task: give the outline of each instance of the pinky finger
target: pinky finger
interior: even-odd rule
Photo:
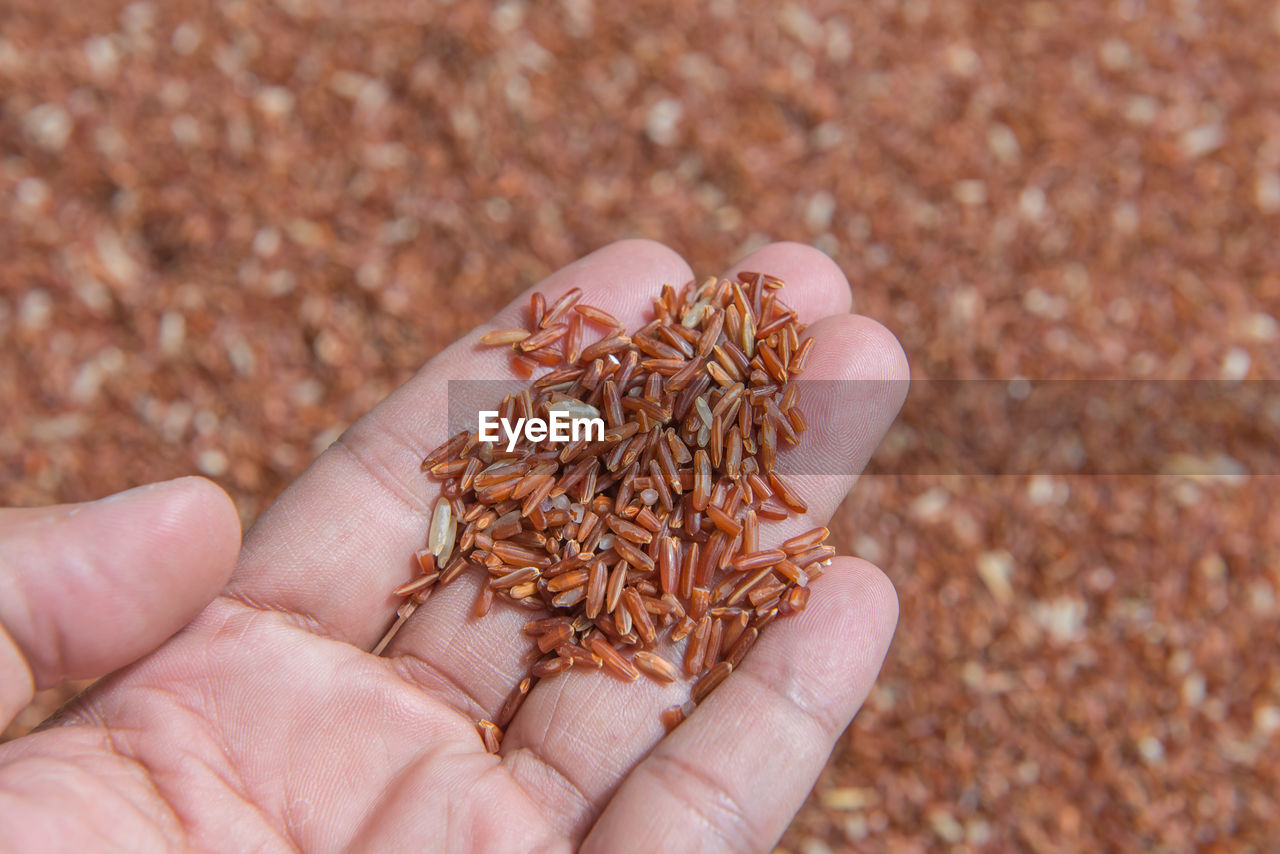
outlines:
[[[698,851],[710,848],[738,851],[768,851],[785,830],[821,772],[837,740],[867,696],[884,659],[896,622],[899,607],[890,581],[873,565],[853,558],[838,558],[819,580],[807,611],[772,624],[735,672],[633,770],[596,823],[581,851]]]

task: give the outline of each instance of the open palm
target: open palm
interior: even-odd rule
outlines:
[[[674,732],[664,734],[658,711],[688,699],[689,684],[621,683],[606,672],[573,670],[538,682],[509,726],[499,755],[486,753],[474,721],[493,718],[528,669],[530,644],[519,632],[530,613],[500,601],[482,621],[469,614],[482,579],[469,574],[437,591],[410,618],[381,657],[368,653],[393,620],[392,588],[412,577],[411,554],[422,546],[437,486],[419,473],[419,461],[444,435],[447,381],[462,378],[511,378],[504,355],[474,346],[486,329],[520,324],[524,297],[434,359],[328,449],[253,526],[239,552],[235,514],[224,495],[204,480],[183,479],[90,505],[0,512],[0,725],[39,686],[132,663],[102,681],[38,732],[0,747],[0,850],[208,850],[768,850],[786,827],[875,678],[896,621],[896,599],[884,575],[865,562],[840,557],[818,581],[808,611],[772,624],[738,670]],[[775,243],[740,263],[787,280],[786,297],[817,340],[807,378],[869,380],[861,406],[824,412],[823,401],[805,402],[811,426],[803,452],[833,474],[800,478],[811,512],[767,533],[774,540],[827,521],[881,437],[901,404],[908,369],[896,340],[875,322],[850,314],[850,285],[825,255],[799,245]],[[640,325],[659,285],[692,278],[685,261],[657,243],[627,241],[606,247],[555,273],[536,287],[552,298],[574,286],[632,327]]]

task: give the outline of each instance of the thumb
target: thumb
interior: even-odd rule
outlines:
[[[227,494],[207,479],[187,477],[132,489],[94,502],[41,508],[0,510],[0,729],[30,701],[33,691],[68,679],[97,677],[134,661],[157,646],[188,623],[224,586],[234,566],[240,543],[239,518]]]

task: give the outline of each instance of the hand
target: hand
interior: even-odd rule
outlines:
[[[0,850],[306,850],[649,851],[768,850],[787,826],[873,682],[896,624],[897,601],[886,577],[864,561],[839,557],[817,582],[807,611],[771,624],[737,671],[665,738],[658,711],[688,697],[688,684],[622,683],[604,672],[573,670],[537,684],[508,728],[499,756],[486,753],[473,723],[492,718],[526,670],[528,645],[519,635],[529,613],[499,601],[482,621],[469,616],[481,580],[471,573],[434,592],[378,658],[368,652],[389,627],[396,604],[388,592],[413,576],[409,556],[423,544],[437,486],[419,472],[419,461],[443,436],[447,379],[510,377],[505,354],[475,347],[484,330],[522,323],[527,294],[438,356],[343,435],[257,520],[237,558],[238,524],[229,500],[206,480],[180,479],[85,505],[0,512],[0,724],[24,705],[35,686],[117,670],[28,737],[0,746]],[[875,379],[857,411],[821,411],[821,401],[810,405],[806,451],[838,473],[862,468],[906,394],[907,364],[893,335],[871,320],[850,314],[850,285],[826,256],[795,244],[774,244],[743,260],[740,268],[765,270],[789,282],[784,295],[817,339],[807,379]],[[606,247],[560,270],[536,287],[552,297],[575,285],[634,329],[662,282],[683,283],[693,275],[682,259],[657,243],[626,241]],[[811,512],[793,523],[797,531],[827,522],[853,481],[834,474],[800,478]]]

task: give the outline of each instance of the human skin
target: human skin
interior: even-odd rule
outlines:
[[[368,653],[394,618],[390,590],[413,576],[411,554],[422,545],[438,486],[417,465],[443,433],[448,379],[511,377],[504,352],[476,347],[484,331],[522,323],[527,293],[431,361],[335,442],[267,510],[241,541],[237,514],[224,492],[200,478],[182,478],[81,505],[0,511],[0,726],[26,705],[34,688],[111,673],[35,733],[0,746],[0,851],[311,851],[766,851],[784,831],[873,683],[896,625],[897,600],[887,577],[865,561],[839,556],[815,583],[808,610],[770,624],[743,663],[682,725],[666,736],[658,711],[688,698],[688,684],[624,683],[602,671],[570,671],[537,684],[507,729],[499,756],[486,753],[473,723],[493,718],[528,666],[519,628],[530,614],[500,600],[482,621],[469,616],[480,580],[466,575],[434,593],[408,620],[381,657]],[[898,341],[878,323],[850,313],[851,286],[833,262],[814,248],[773,243],[733,268],[767,271],[788,281],[784,296],[817,340],[806,378],[872,380],[857,411],[810,411],[804,452],[833,474],[798,478],[811,511],[761,532],[762,545],[828,521],[895,416],[905,393],[908,369]],[[573,286],[634,329],[661,283],[685,283],[694,274],[676,253],[656,243],[632,240],[609,245],[563,268],[534,287],[552,299]]]

